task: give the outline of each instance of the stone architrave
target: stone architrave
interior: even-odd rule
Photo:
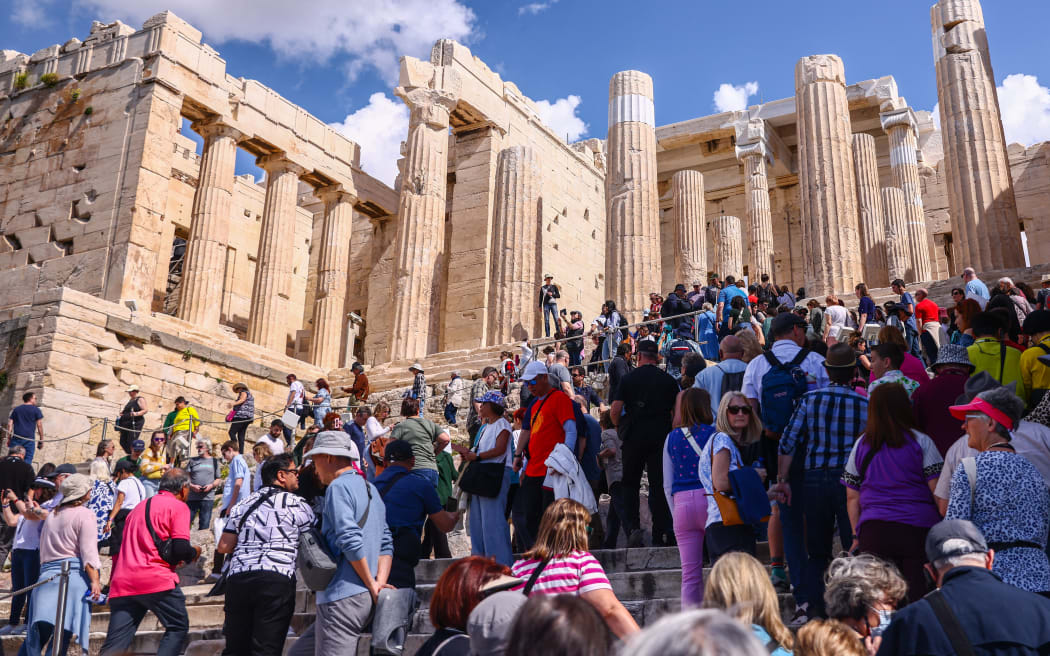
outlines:
[[[661,274],[659,210],[653,84],[650,75],[637,71],[622,71],[613,76],[610,83],[609,125],[608,134],[608,168],[606,191],[608,213],[606,283],[607,294],[627,314],[636,319],[648,306],[648,293],[660,288]]]
[[[740,219],[734,216],[720,215],[713,220],[715,248],[717,263],[717,272],[724,278],[731,275],[739,279],[743,276],[743,265],[742,232]]]
[[[514,146],[500,151],[497,158],[495,215],[493,244],[490,322],[490,343],[496,345],[527,339],[535,324],[536,318],[539,273],[536,269],[536,237],[539,218],[540,166],[534,148],[527,146]]]
[[[939,0],[931,9],[934,54],[952,235],[956,268],[974,267],[977,271],[1014,268],[1025,266],[1014,190],[981,5],[977,0]]]
[[[798,140],[799,178],[803,235],[803,253],[806,293],[811,296],[821,296],[828,293],[852,291],[861,278],[861,266],[854,167],[852,159],[852,134],[843,63],[836,55],[816,55],[803,58],[797,64],[795,73]]]
[[[183,267],[178,313],[180,318],[204,330],[213,330],[218,328],[222,304],[224,275],[235,174],[237,143],[242,137],[241,133],[230,126],[217,122],[202,124],[193,124],[193,129],[204,138],[198,183],[194,196],[190,231]]]
[[[753,143],[736,146],[736,156],[744,165],[744,183],[750,234],[747,259],[750,280],[757,282],[762,274],[767,274],[774,279],[774,252],[772,222],[767,172],[767,162],[768,150],[764,140]]]
[[[289,300],[293,265],[293,249],[291,240],[295,233],[295,223],[299,177],[307,171],[288,159],[282,152],[258,158],[257,165],[266,171],[266,188],[256,269],[247,334],[247,340],[281,354],[286,353],[287,329],[284,317]]]
[[[430,349],[431,334],[431,314],[436,311],[434,292],[434,278],[445,247],[445,223],[450,112],[457,104],[457,96],[451,92],[423,87],[398,87],[395,92],[410,108],[410,118],[399,204],[392,291],[393,307],[392,332],[390,338],[390,360],[414,360],[426,356]]]
[[[903,279],[908,270],[909,237],[907,224],[909,215],[907,196],[902,189],[892,188],[881,188],[881,195],[885,224],[885,244],[888,276],[890,280]]]
[[[906,107],[902,109],[885,112],[881,114],[882,127],[889,137],[890,162],[894,185],[904,192],[908,203],[908,228],[909,276],[904,279],[910,282],[927,281],[932,278],[928,232],[926,226],[918,164],[917,120],[911,108]]]
[[[695,282],[706,284],[707,277],[704,178],[700,172],[692,170],[675,172],[671,179],[673,212],[675,225],[675,281],[689,285]]]
[[[317,276],[317,288],[313,313],[311,348],[311,362],[324,369],[332,369],[340,366],[339,357],[344,342],[343,335],[347,322],[345,309],[354,205],[357,199],[353,192],[345,190],[340,184],[317,191],[316,195],[324,204],[325,210],[320,248],[319,268]]]
[[[863,280],[870,288],[888,287],[891,280],[887,273],[886,238],[887,233],[881,197],[875,139],[872,135],[861,133],[853,134],[853,149],[857,194]]]

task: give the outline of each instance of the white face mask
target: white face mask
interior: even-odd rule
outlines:
[[[879,609],[876,612],[879,618],[879,625],[871,628],[870,631],[873,637],[881,636],[886,630],[891,622],[894,611]]]

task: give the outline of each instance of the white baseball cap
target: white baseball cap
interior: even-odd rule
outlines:
[[[546,366],[543,362],[533,360],[528,363],[521,376],[520,379],[524,381],[529,381],[534,379],[541,375],[548,375],[548,370]]]

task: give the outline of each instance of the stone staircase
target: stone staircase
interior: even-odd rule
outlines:
[[[498,366],[500,351],[509,351],[515,354],[520,353],[520,343],[482,347],[477,349],[450,351],[434,354],[418,361],[424,368],[428,384],[442,387],[448,381],[451,371],[458,371],[464,379],[469,380],[473,374],[481,372],[486,366]],[[415,376],[408,369],[414,362],[406,360],[380,364],[374,367],[365,367],[373,394],[411,386]],[[348,367],[329,371],[329,381],[332,386],[349,386],[354,378]]]
[[[641,625],[651,624],[662,615],[678,611],[680,607],[681,573],[678,548],[641,548],[635,549],[598,550],[593,552],[602,564],[619,599]],[[222,634],[224,615],[222,597],[206,597],[210,585],[183,586],[191,623],[186,656],[214,656],[221,653],[225,644]],[[438,579],[452,559],[422,561],[417,568],[417,589],[421,604],[414,616],[405,649],[405,654],[413,654],[433,631],[429,618],[428,605]],[[147,614],[137,633],[128,653],[138,655],[155,654],[164,631],[152,614]],[[304,589],[297,592],[296,609],[292,624],[293,632],[300,633],[314,621],[316,610],[313,593]],[[94,608],[89,654],[93,656],[99,653],[109,621],[108,606],[99,606]],[[15,654],[23,641],[23,636],[5,636],[0,639],[2,653]],[[781,594],[781,612],[788,617],[794,612],[793,597]],[[369,641],[366,637],[359,642],[357,653],[363,656],[369,653]],[[759,558],[768,563],[768,547],[766,543],[759,543]],[[6,617],[9,610],[9,600],[0,603],[0,617]],[[291,634],[285,643],[286,650],[297,639]]]

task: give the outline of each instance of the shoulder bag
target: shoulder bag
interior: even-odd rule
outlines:
[[[710,494],[715,500],[725,526],[763,523],[770,517],[770,504],[758,473],[752,467],[738,467],[738,469],[729,471],[729,478],[732,491],[731,496],[714,489]],[[687,438],[695,452],[699,453],[698,446],[691,434]],[[715,451],[713,443],[710,455],[713,476],[713,460]]]
[[[240,519],[237,526],[237,535],[239,536],[244,527],[245,522],[251,514],[276,493],[276,489],[271,488],[271,491],[263,495],[251,505]],[[223,571],[219,579],[205,596],[215,596],[224,595],[226,591],[229,569],[227,566]]]
[[[146,500],[145,511],[145,523],[152,540],[158,551],[160,558],[173,567],[176,564],[172,562],[174,545],[172,539],[160,540],[152,524],[150,517],[150,511],[152,498]]]
[[[482,462],[478,460],[469,463],[459,478],[459,488],[465,492],[479,497],[490,498],[498,497],[502,488],[503,478],[505,474],[506,460],[505,453],[502,462]],[[473,452],[478,455],[480,448],[481,436],[479,438]],[[483,430],[489,426],[494,424],[488,424]]]
[[[330,553],[325,539],[319,530],[315,527],[301,533],[298,540],[297,568],[304,583],[311,591],[324,591],[335,576],[338,568],[338,560]],[[368,519],[372,497],[372,489],[368,482],[362,479],[365,484],[368,498],[365,510],[361,518],[357,523],[363,529]]]
[[[522,591],[527,598],[538,581],[539,577],[549,563],[552,557],[548,556],[538,563],[527,582]]]

